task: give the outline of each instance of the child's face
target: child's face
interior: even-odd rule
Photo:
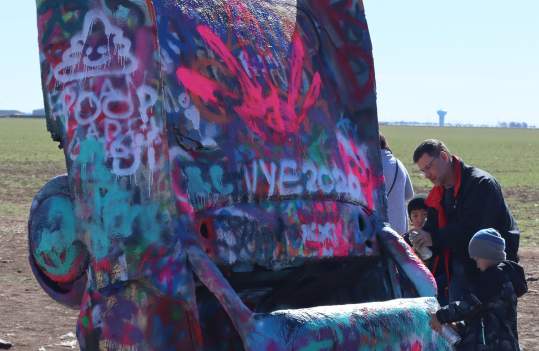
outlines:
[[[412,210],[410,214],[411,226],[415,229],[419,229],[423,227],[427,218],[427,211],[424,209],[415,209],[417,210]]]
[[[498,262],[487,259],[476,257],[471,257],[475,260],[477,268],[482,272],[489,268],[490,267],[496,265],[497,263]]]

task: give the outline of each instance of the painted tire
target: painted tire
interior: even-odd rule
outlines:
[[[86,271],[88,264],[88,253],[85,246],[78,238],[76,228],[76,220],[73,203],[70,196],[67,175],[63,175],[51,179],[35,196],[31,208],[28,226],[29,260],[33,273],[41,287],[56,301],[69,307],[76,308],[80,305],[87,278]]]

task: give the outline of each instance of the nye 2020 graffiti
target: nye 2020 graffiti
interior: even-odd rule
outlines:
[[[67,173],[48,182],[34,198],[29,223],[30,264],[40,285],[55,300],[80,310],[76,332],[82,350],[345,350],[356,349],[443,350],[450,346],[429,327],[430,315],[436,308],[434,279],[398,235],[383,224],[385,203],[378,144],[374,70],[371,45],[361,0],[271,0],[264,1],[216,0],[95,0],[89,1],[37,0],[37,7],[42,80],[49,131],[65,152]]]

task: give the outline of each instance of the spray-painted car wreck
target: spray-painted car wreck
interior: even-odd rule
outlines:
[[[385,200],[379,155],[373,59],[363,6],[360,0],[227,0],[92,0],[37,0],[41,66],[48,129],[65,152],[67,173],[48,182],[33,201],[29,224],[30,264],[40,285],[57,301],[80,310],[76,333],[82,350],[438,350],[451,349],[429,326],[431,312],[437,307],[432,276],[391,229],[383,226]]]

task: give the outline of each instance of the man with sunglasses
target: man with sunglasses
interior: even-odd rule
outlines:
[[[432,182],[433,186],[426,200],[429,211],[427,222],[414,241],[414,245],[431,247],[436,255],[435,263],[432,268],[434,274],[448,281],[448,297],[450,302],[462,299],[478,272],[473,260],[468,256],[468,245],[471,238],[478,230],[485,228],[494,228],[500,232],[505,240],[508,260],[518,261],[517,255],[520,233],[516,223],[505,201],[499,184],[493,176],[483,170],[466,164],[450,152],[444,143],[435,139],[428,139],[421,143],[414,152],[413,160],[421,173]]]

